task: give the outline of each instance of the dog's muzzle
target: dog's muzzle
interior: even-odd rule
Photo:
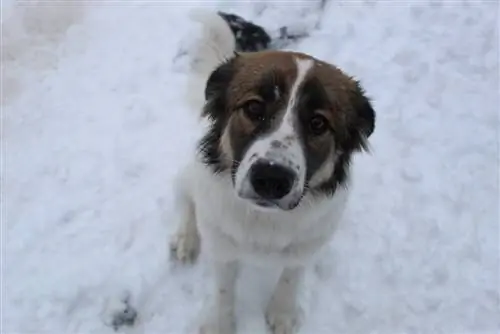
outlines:
[[[267,208],[277,208],[283,210],[290,210],[295,208],[299,203],[301,196],[295,194],[299,178],[296,172],[290,168],[274,161],[264,159],[260,159],[253,163],[248,172],[249,191],[242,194],[240,193],[241,197],[251,200],[255,204],[260,207]]]

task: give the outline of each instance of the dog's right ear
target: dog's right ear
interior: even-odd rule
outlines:
[[[227,90],[235,73],[235,62],[239,56],[235,52],[235,55],[221,64],[212,72],[207,80],[205,88],[205,106],[203,112],[203,116],[207,116],[212,119],[215,119],[225,113],[227,106]]]

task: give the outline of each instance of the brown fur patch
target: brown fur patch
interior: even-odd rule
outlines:
[[[279,76],[284,82],[286,91],[289,91],[297,75],[297,69],[292,54],[275,51],[267,51],[256,53],[245,53],[236,58],[234,65],[237,69],[229,88],[228,103],[229,107],[240,104],[250,96],[258,95],[259,85],[264,75],[275,76]]]
[[[228,90],[228,109],[235,111],[235,107],[252,98],[258,97],[259,84],[263,76],[268,75],[280,76],[284,84],[280,106],[282,106],[287,102],[291,88],[297,77],[297,66],[294,59],[312,59],[315,64],[306,76],[305,81],[314,78],[322,88],[329,102],[328,106],[317,110],[327,118],[331,126],[340,135],[347,136],[346,125],[355,118],[355,112],[352,107],[352,96],[357,88],[357,82],[336,67],[305,54],[296,52],[266,51],[255,53],[245,53],[236,58],[234,64],[236,71]],[[270,108],[270,113],[277,112],[279,108]],[[245,123],[239,123],[248,125],[247,131],[252,128],[251,124]],[[242,117],[239,113],[236,117]]]

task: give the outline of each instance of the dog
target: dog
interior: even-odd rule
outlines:
[[[191,162],[179,173],[175,186],[175,200],[179,223],[170,243],[171,256],[178,262],[195,263],[203,243],[203,251],[210,260],[214,271],[213,299],[199,328],[200,334],[235,334],[237,327],[234,316],[235,288],[241,263],[248,262],[279,267],[282,271],[265,312],[268,327],[273,334],[292,334],[300,332],[303,314],[298,296],[308,265],[331,239],[342,217],[349,196],[350,164],[353,153],[368,151],[368,139],[375,129],[375,111],[359,82],[335,66],[304,53],[278,50],[238,50],[238,39],[243,30],[236,31],[220,13],[197,13],[191,17],[203,24],[203,35],[195,52],[193,68],[188,85],[186,97],[207,125]],[[247,43],[250,36],[244,36]]]

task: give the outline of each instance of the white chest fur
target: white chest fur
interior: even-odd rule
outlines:
[[[194,216],[202,241],[203,252],[219,259],[240,259],[260,263],[278,263],[282,265],[303,263],[328,242],[342,216],[348,195],[348,190],[340,187],[332,198],[314,198],[309,195],[304,198],[302,204],[294,210],[288,212],[282,211],[263,211],[256,208],[250,203],[235,196],[231,180],[226,176],[213,174],[208,168],[197,161],[193,161],[183,172],[179,180],[187,196],[191,199]]]

